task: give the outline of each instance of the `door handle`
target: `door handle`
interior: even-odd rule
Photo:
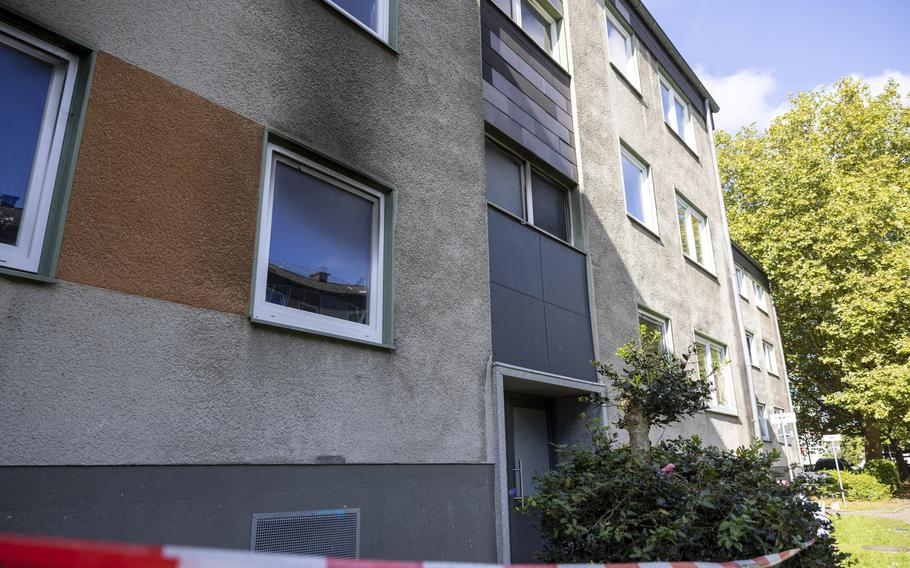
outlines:
[[[516,490],[513,499],[523,502],[523,484],[522,461],[518,459],[518,466],[512,469],[513,474],[517,474],[516,478]]]

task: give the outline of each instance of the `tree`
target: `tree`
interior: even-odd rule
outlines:
[[[623,370],[619,371],[609,364],[594,362],[597,372],[608,380],[616,390],[616,395],[622,414],[616,425],[627,430],[633,455],[645,460],[650,450],[649,432],[652,425],[666,425],[706,409],[712,388],[707,378],[703,378],[689,369],[689,360],[695,351],[694,346],[678,357],[661,348],[660,335],[641,326],[641,340],[631,339],[617,351],[624,364]],[[592,395],[591,400],[594,404],[609,405],[611,401],[607,395]]]
[[[720,131],[717,137],[718,159],[731,236],[763,264],[773,287],[795,404],[803,428],[863,434],[868,459],[881,456],[882,437],[907,439],[908,385],[910,370],[910,114],[893,81],[876,97],[863,82],[845,77],[831,89],[801,93],[791,98],[791,108],[761,133],[752,125],[732,136]]]

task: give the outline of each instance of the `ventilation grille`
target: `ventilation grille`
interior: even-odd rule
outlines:
[[[258,552],[296,554],[343,558],[357,558],[359,554],[360,520],[360,509],[336,509],[330,510],[253,514],[251,540],[251,551]]]

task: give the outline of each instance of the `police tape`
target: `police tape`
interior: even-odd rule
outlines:
[[[0,565],[4,568],[195,568],[388,568],[497,568],[502,565],[477,563],[368,560],[265,554],[230,550],[175,546],[154,546],[10,535],[0,535]],[[595,564],[540,564],[530,565],[512,564],[510,567],[561,568],[719,568],[766,567],[777,566],[814,544],[814,539],[795,548],[746,560],[719,562],[687,561]]]

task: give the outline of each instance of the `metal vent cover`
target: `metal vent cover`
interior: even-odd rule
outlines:
[[[252,520],[250,551],[257,552],[295,554],[341,558],[358,558],[360,543],[360,509],[340,509],[254,514]]]

